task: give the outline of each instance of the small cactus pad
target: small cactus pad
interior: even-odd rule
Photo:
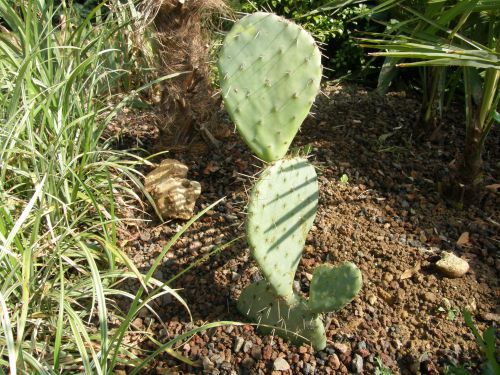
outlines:
[[[299,157],[280,160],[265,168],[250,195],[247,219],[247,236],[251,252],[258,264],[264,276],[272,287],[277,295],[284,297],[293,294],[293,282],[295,273],[300,260],[307,235],[313,223],[316,214],[318,199],[318,187],[317,178],[314,168],[306,159]]]
[[[360,289],[362,284],[362,276],[361,271],[352,263],[348,262],[336,267],[329,265],[320,265],[314,271],[310,287],[310,297],[308,303],[311,310],[316,313],[320,313],[338,310],[350,302],[356,296]]]
[[[321,54],[311,35],[299,26],[273,14],[258,12],[246,16],[236,23],[226,37],[218,61],[221,88],[226,108],[243,139],[258,157],[268,162],[280,159],[285,155],[295,135],[308,113],[319,90],[322,73]]]
[[[262,332],[276,334],[297,344],[301,344],[305,341],[310,341],[313,347],[317,350],[321,350],[325,348],[326,344],[326,337],[323,324],[317,314],[311,313],[305,300],[294,293],[288,300],[278,297],[264,279],[258,282],[250,285],[243,290],[238,302],[238,308],[240,312],[259,324],[259,328]]]

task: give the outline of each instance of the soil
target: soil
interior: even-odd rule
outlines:
[[[294,143],[294,147],[311,146],[310,160],[317,168],[320,190],[319,206],[315,223],[309,234],[296,277],[296,287],[307,295],[313,270],[318,264],[352,261],[362,270],[364,283],[359,296],[342,310],[324,315],[329,346],[323,351],[314,353],[308,345],[294,346],[277,337],[260,335],[254,325],[226,326],[208,330],[177,346],[177,352],[196,363],[193,367],[166,354],[153,362],[149,373],[220,374],[293,374],[373,373],[383,365],[394,373],[427,374],[443,373],[448,365],[463,365],[473,373],[480,372],[481,354],[470,331],[464,323],[461,310],[466,307],[472,314],[479,330],[498,324],[500,319],[498,304],[500,260],[498,246],[500,240],[498,176],[498,129],[491,132],[485,156],[485,190],[477,205],[461,208],[446,202],[439,193],[439,182],[453,172],[453,161],[464,139],[462,109],[458,107],[447,114],[441,133],[433,136],[434,143],[417,140],[411,134],[419,112],[419,100],[400,91],[382,96],[356,85],[325,86],[326,96],[318,97],[314,116],[307,119]],[[166,281],[194,262],[204,260],[173,283],[189,306],[194,321],[174,298],[165,295],[154,308],[159,317],[142,312],[134,324],[138,330],[148,330],[161,342],[206,323],[224,320],[244,322],[245,318],[236,310],[236,301],[243,288],[262,277],[246,246],[244,224],[247,193],[262,165],[235,134],[229,120],[224,117],[221,127],[222,146],[218,148],[204,146],[172,150],[165,156],[183,161],[191,168],[189,177],[202,183],[202,194],[197,203],[197,212],[222,197],[227,197],[192,226],[167,255],[155,277]],[[131,258],[145,270],[183,223],[176,221],[162,223],[154,219],[130,233],[126,247]],[[459,279],[446,278],[434,266],[442,251],[450,251],[468,261],[471,270]],[[208,258],[203,258],[216,247],[241,236],[239,240]],[[144,133],[148,144],[154,143],[150,138],[154,131],[149,130]],[[140,346],[147,349],[151,343],[143,342]]]

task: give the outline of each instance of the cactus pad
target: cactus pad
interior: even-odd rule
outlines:
[[[309,306],[313,312],[318,313],[333,311],[341,308],[350,302],[356,296],[360,289],[362,284],[362,276],[361,271],[352,263],[348,262],[336,267],[329,265],[320,265],[314,271],[310,287],[310,297],[308,302]]]
[[[311,35],[299,26],[273,14],[257,12],[243,18],[235,24],[225,39],[218,62],[221,88],[226,108],[246,144],[263,160],[269,162],[282,158],[286,153],[292,140],[309,111],[319,90],[322,72],[321,55]]]
[[[294,293],[287,301],[278,297],[264,279],[258,282],[250,285],[244,289],[238,302],[238,309],[252,320],[259,324],[259,329],[265,333],[275,333],[298,344],[309,340],[316,350],[322,350],[326,345],[326,337],[323,324],[317,314],[311,313],[305,300]]]
[[[253,256],[259,265],[264,276],[272,287],[277,295],[284,297],[293,294],[293,279],[302,254],[307,235],[313,223],[316,214],[318,198],[318,187],[317,178],[314,168],[306,159],[299,157],[284,159],[276,162],[265,169],[250,194],[247,219],[247,235],[250,248]]]

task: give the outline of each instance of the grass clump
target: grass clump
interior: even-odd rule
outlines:
[[[126,89],[144,89],[167,77],[139,86],[152,75],[148,67],[148,54],[137,48],[138,28],[145,27],[144,12],[140,12],[132,2],[111,1],[106,12],[101,3],[84,18],[65,2],[33,0],[15,2],[0,0],[0,281],[0,373],[17,374],[79,372],[98,374],[111,373],[120,362],[129,365],[147,364],[125,346],[123,339],[135,314],[151,300],[165,293],[171,293],[187,307],[175,291],[151,276],[169,247],[165,248],[147,275],[142,275],[117,244],[117,232],[122,224],[116,202],[130,202],[139,198],[135,192],[141,183],[134,166],[145,161],[125,151],[116,151],[100,138],[106,126],[131,94],[118,104],[114,96]],[[132,307],[124,317],[113,303],[115,295],[132,299]],[[125,279],[137,279],[142,286],[136,296],[118,288]],[[173,240],[182,234],[191,221]]]

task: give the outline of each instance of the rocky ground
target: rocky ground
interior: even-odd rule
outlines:
[[[325,351],[313,352],[308,345],[294,346],[276,337],[261,335],[253,325],[214,327],[177,346],[177,352],[195,363],[191,366],[166,354],[153,363],[150,373],[270,374],[391,373],[443,373],[448,364],[460,364],[478,373],[480,362],[478,348],[459,311],[464,308],[470,309],[479,329],[499,323],[497,274],[500,270],[499,243],[498,142],[498,129],[492,132],[486,155],[486,186],[483,196],[476,206],[460,209],[445,202],[439,194],[439,182],[448,176],[463,138],[463,121],[460,107],[445,118],[442,132],[434,136],[434,144],[415,140],[410,130],[417,118],[419,105],[417,100],[400,92],[381,96],[355,85],[325,87],[328,97],[318,97],[315,117],[307,120],[295,141],[295,147],[311,145],[311,160],[317,169],[320,187],[319,209],[296,276],[296,287],[307,294],[313,270],[319,264],[352,261],[363,271],[364,286],[358,297],[344,309],[324,316],[329,341]],[[220,148],[197,147],[193,150],[169,153],[167,157],[179,159],[190,167],[189,178],[201,182],[202,194],[197,204],[197,211],[224,196],[225,200],[196,222],[168,254],[156,276],[164,281],[205,256],[217,246],[244,235],[245,206],[253,178],[262,165],[231,131]],[[161,320],[145,312],[133,323],[137,329],[149,331],[161,342],[208,322],[224,320],[246,321],[236,308],[236,301],[243,288],[261,277],[243,238],[210,257],[174,282],[191,309],[193,322],[180,304],[166,295],[154,308]],[[134,261],[145,269],[183,223],[178,221],[163,223],[153,220],[128,236],[127,250]],[[469,262],[470,270],[464,277],[452,279],[445,277],[435,264],[444,250],[452,252]],[[148,349],[149,342],[138,345]],[[228,122],[220,126],[233,128]]]

